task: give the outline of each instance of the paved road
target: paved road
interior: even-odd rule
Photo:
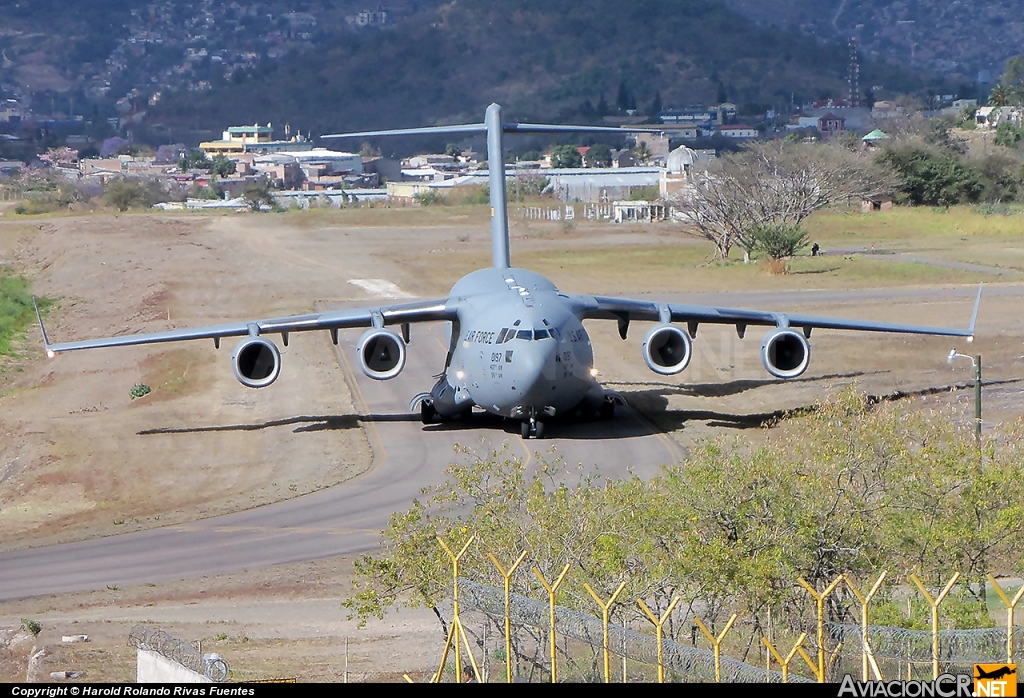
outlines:
[[[347,483],[295,499],[242,512],[185,524],[80,542],[0,554],[0,601],[27,597],[204,576],[373,550],[392,512],[407,508],[423,487],[442,481],[444,468],[454,459],[453,447],[457,442],[484,454],[507,443],[512,454],[533,462],[551,446],[570,463],[601,464],[601,472],[624,474],[628,466],[640,476],[649,476],[681,456],[677,445],[630,410],[620,410],[615,422],[551,425],[544,440],[523,442],[516,427],[483,416],[467,425],[456,423],[423,427],[417,416],[405,412],[412,395],[429,388],[444,362],[447,324],[414,325],[407,368],[396,380],[379,382],[366,378],[348,362],[359,332],[344,337],[334,352],[350,386],[375,456],[370,471]],[[295,429],[331,428],[325,423],[299,423]]]
[[[513,455],[535,460],[534,449],[546,452],[550,445],[570,463],[580,462],[612,475],[624,474],[627,467],[643,478],[681,456],[677,445],[630,410],[621,410],[613,423],[552,425],[542,441],[523,442],[516,429],[486,417],[468,425],[423,425],[405,410],[412,395],[429,388],[443,363],[447,324],[414,325],[407,369],[395,380],[377,383],[353,371],[348,359],[359,333],[349,335],[334,352],[350,386],[375,456],[370,470],[348,483],[280,503],[187,524],[69,544],[0,554],[0,601],[75,591],[211,575],[372,550],[392,512],[405,509],[423,487],[441,481],[443,469],[453,460],[454,443],[473,447],[479,454],[507,443]],[[963,314],[949,320],[955,326],[966,324],[975,290],[967,287],[843,291],[714,293],[667,296],[663,300],[785,310],[810,302],[815,304],[875,301],[921,302],[939,299],[964,298]],[[986,289],[986,296],[1023,297],[1024,288],[1019,284],[1002,284]],[[297,425],[296,429],[331,428],[326,419]]]

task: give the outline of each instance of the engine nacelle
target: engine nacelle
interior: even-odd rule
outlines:
[[[663,324],[651,328],[644,337],[642,345],[642,355],[647,366],[653,371],[662,375],[671,375],[678,374],[686,368],[692,356],[692,343],[688,334],[678,327],[668,324]]]
[[[244,385],[251,388],[262,388],[270,385],[278,378],[281,368],[281,356],[280,352],[274,343],[261,337],[249,337],[238,344],[232,353],[232,363],[234,374],[237,380]]]
[[[375,328],[367,331],[360,339],[357,348],[360,366],[365,375],[375,380],[386,380],[396,377],[404,368],[406,361],[406,345],[401,336],[394,332],[386,329]]]
[[[786,379],[800,376],[806,369],[809,363],[810,345],[802,332],[787,328],[779,328],[769,333],[763,341],[761,348],[761,356],[764,367],[773,376]]]

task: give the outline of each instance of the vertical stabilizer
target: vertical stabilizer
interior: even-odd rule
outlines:
[[[486,110],[485,122],[487,137],[487,153],[490,196],[493,267],[503,269],[510,267],[508,216],[503,149],[503,130],[500,105],[492,104]]]

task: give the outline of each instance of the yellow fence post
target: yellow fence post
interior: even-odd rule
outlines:
[[[651,611],[642,599],[637,599],[638,604],[650,619],[656,628],[656,634],[658,665],[658,683],[664,683],[663,644],[663,626],[668,620],[673,610],[680,600],[677,595],[670,603],[664,614],[660,618]]]
[[[700,629],[712,644],[714,653],[715,663],[715,681],[721,683],[721,667],[720,663],[721,655],[721,643],[725,636],[730,630],[738,616],[738,613],[733,613],[729,620],[721,632],[717,637],[713,635],[699,618],[695,617],[694,619]]]
[[[856,597],[861,605],[862,653],[862,681],[869,681],[869,665],[876,679],[880,681],[884,680],[880,672],[870,647],[868,630],[869,622],[869,605],[887,575],[887,571],[883,571],[868,593],[864,596],[853,583],[848,574],[844,576],[847,585]]]
[[[819,595],[815,589],[801,577],[798,581],[811,595],[816,600],[817,624],[818,667],[816,672],[819,682],[824,682],[825,670],[824,620],[824,600],[844,579],[842,574],[826,587],[824,591]]]
[[[916,575],[912,573],[909,577],[919,589],[931,607],[932,632],[933,680],[937,680],[940,674],[939,661],[939,619],[938,612],[939,606],[946,597],[960,576],[958,571],[947,583],[937,597],[933,598],[925,588]]]
[[[504,620],[505,640],[506,664],[506,675],[507,683],[512,683],[511,633],[510,612],[510,579],[524,559],[527,553],[524,549],[508,570],[505,570],[492,553],[488,553],[489,558],[498,570],[503,579],[504,585],[504,604],[505,616]]]
[[[989,573],[988,577],[997,593],[1000,597],[1007,609],[1007,663],[1010,664],[1014,663],[1013,658],[1014,653],[1013,638],[1015,628],[1014,623],[1015,608],[1018,603],[1024,596],[1024,586],[1023,584],[1011,601],[1001,588],[1001,587],[993,576]]]
[[[567,563],[553,584],[549,584],[538,567],[534,567],[533,571],[546,590],[549,596],[550,646],[551,668],[551,679],[552,683],[557,683],[556,639],[555,636],[555,595],[570,567],[571,566]]]
[[[597,595],[587,582],[583,585],[600,607],[602,612],[603,636],[603,664],[605,683],[610,683],[609,639],[609,617],[610,609],[625,587],[625,582],[623,581],[609,599],[605,602]]]
[[[452,561],[453,571],[453,618],[439,668],[433,679],[434,684],[439,682],[446,665],[449,651],[454,643],[456,670],[456,683],[462,683],[462,661],[461,642],[465,643],[465,649],[469,656],[470,662],[477,680],[481,681],[481,675],[476,663],[469,643],[461,624],[458,597],[458,569],[460,560],[464,556],[476,536],[470,536],[458,554],[454,554],[442,538],[436,537],[440,544]]]
[[[762,642],[781,665],[782,671],[783,682],[788,684],[788,669],[791,661],[798,651],[802,651],[802,644],[806,637],[806,632],[800,635],[792,649],[784,659],[766,637],[762,637]],[[813,664],[811,666],[813,672]]]

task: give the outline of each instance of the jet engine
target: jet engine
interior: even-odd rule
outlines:
[[[365,375],[375,380],[386,380],[396,377],[404,368],[406,361],[406,345],[401,336],[394,332],[386,329],[375,328],[367,331],[360,339],[357,348],[360,366]]]
[[[278,378],[281,368],[281,356],[280,352],[274,343],[261,337],[249,337],[240,342],[234,350],[232,357],[232,363],[234,374],[238,381],[247,387],[258,388],[269,386]]]
[[[674,325],[662,324],[651,328],[645,336],[642,345],[642,355],[647,366],[653,371],[662,375],[671,375],[678,374],[686,368],[691,358],[692,352],[692,343],[690,337],[682,330]]]
[[[810,346],[803,333],[789,328],[780,328],[772,331],[765,338],[761,347],[761,356],[764,367],[773,376],[786,379],[800,376],[806,369],[809,362]]]

